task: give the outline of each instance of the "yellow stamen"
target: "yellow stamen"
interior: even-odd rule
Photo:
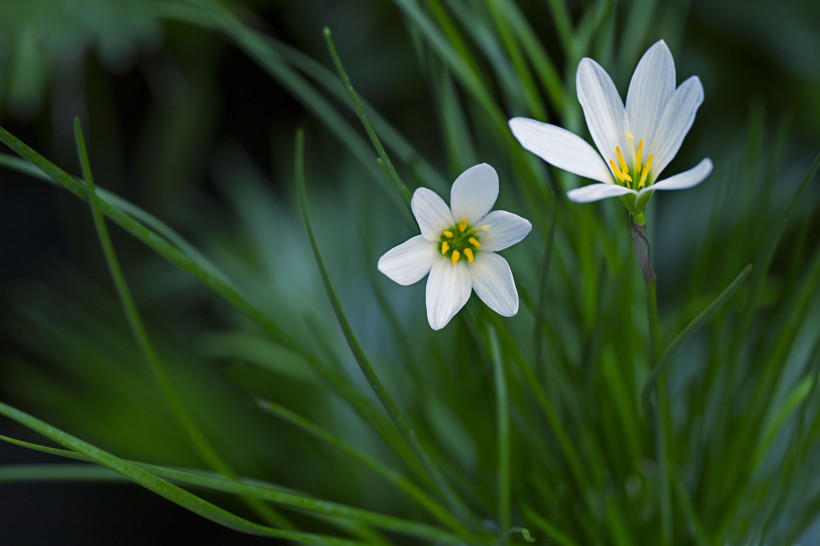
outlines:
[[[468,240],[468,242],[472,245],[477,248],[479,248],[481,247],[481,243],[475,238],[474,237],[470,237]]]
[[[627,140],[628,145],[631,159],[634,161],[636,157],[636,152],[634,140],[635,140],[634,134],[630,132],[624,132],[625,136]],[[634,175],[637,177],[637,170]]]
[[[474,259],[474,255],[472,250],[470,248],[466,248],[465,250],[464,248],[464,254],[467,258],[469,263],[472,263]]]
[[[490,226],[486,224],[479,227],[483,231],[487,232],[490,230]]]
[[[466,219],[462,219],[459,224],[458,226],[460,231],[464,232],[465,231],[467,226],[467,222]]]
[[[615,160],[610,160],[610,165],[613,171],[613,172],[620,182],[624,182],[625,180],[624,176],[620,171],[614,161]]]
[[[444,236],[448,238],[452,238],[453,236],[453,235],[452,231],[448,230],[445,230],[443,233]]]
[[[654,158],[654,154],[650,154],[648,158],[639,182],[638,188],[642,188],[644,185],[649,173],[652,162]]]
[[[449,249],[449,245],[446,241],[442,243],[441,247],[441,251],[442,255],[446,255]]]
[[[638,146],[636,154],[635,165],[635,169],[636,177],[641,171],[642,153],[643,141],[639,140]]]
[[[460,258],[460,254],[458,250],[454,250],[451,257],[451,262],[453,266],[455,266]]]
[[[620,167],[624,178],[630,182],[633,180],[629,174],[629,169],[619,146],[616,146],[616,152],[618,156]]]

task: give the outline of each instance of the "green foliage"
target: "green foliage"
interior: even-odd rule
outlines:
[[[327,20],[301,27],[312,39],[291,44],[268,35],[249,10],[211,0],[87,4],[87,18],[72,19],[59,29],[71,43],[95,44],[108,56],[161,31],[181,43],[225,38],[307,114],[270,121],[272,171],[269,176],[239,144],[207,141],[204,168],[213,180],[208,194],[186,180],[157,217],[111,190],[123,187],[111,165],[90,175],[104,132],[93,110],[88,153],[77,121],[75,138],[82,176],[77,177],[2,128],[0,139],[13,153],[0,155],[6,171],[48,183],[87,203],[95,230],[76,234],[95,254],[72,253],[93,275],[67,265],[4,288],[3,330],[13,343],[2,349],[0,414],[62,447],[0,435],[6,442],[85,464],[0,467],[0,481],[130,481],[235,531],[316,544],[464,543],[469,544],[785,544],[817,537],[820,482],[812,463],[820,447],[820,336],[820,250],[817,239],[817,158],[804,135],[820,135],[817,119],[783,116],[784,97],[774,95],[768,112],[757,97],[742,96],[743,114],[721,110],[721,69],[735,62],[728,51],[694,46],[697,37],[714,40],[700,14],[705,2],[476,2],[399,0],[370,10],[395,19],[376,38],[396,41],[405,58],[388,47],[355,50],[350,28]],[[656,196],[645,211],[657,281],[647,284],[633,255],[628,219],[618,201],[579,205],[566,201],[565,191],[583,182],[534,160],[510,135],[506,119],[524,114],[577,130],[583,127],[574,91],[574,71],[581,56],[593,56],[612,71],[621,90],[644,47],[663,36],[671,44],[682,78],[702,71],[707,100],[674,168],[708,154],[717,168],[697,189]],[[491,163],[501,174],[501,207],[531,219],[534,230],[526,241],[506,251],[522,301],[517,317],[502,319],[473,299],[445,330],[432,332],[425,321],[422,284],[400,289],[376,272],[376,257],[411,234],[410,191],[421,184],[443,193],[455,175],[479,160]],[[157,180],[190,170],[184,150],[207,129],[175,110],[145,130],[139,149],[153,150],[170,135],[185,135]],[[400,102],[428,89],[429,102],[412,102],[412,116],[379,111],[379,86],[357,76],[372,60],[392,93],[389,75],[402,70],[419,80]],[[0,9],[0,20],[22,22],[4,37],[24,57],[56,23],[32,16],[26,3],[10,2]],[[782,54],[785,87],[817,90],[818,82]],[[43,94],[46,78],[16,73],[10,85],[32,101]],[[98,37],[76,30],[78,21],[133,21],[128,33],[112,22],[94,24]],[[784,28],[775,38],[782,51],[793,50],[801,39]],[[795,107],[818,104],[807,90],[795,97]],[[223,508],[215,492],[242,500]],[[76,205],[66,213],[83,220],[88,212]],[[306,128],[291,145],[296,122]],[[193,235],[194,245],[169,226]]]

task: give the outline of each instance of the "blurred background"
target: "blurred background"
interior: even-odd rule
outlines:
[[[294,203],[293,145],[296,128],[306,130],[310,205],[336,287],[364,344],[388,355],[392,349],[370,283],[386,288],[374,269],[378,256],[413,232],[412,222],[397,211],[372,153],[369,164],[357,157],[296,90],[268,72],[224,35],[194,24],[159,16],[154,3],[137,0],[4,0],[0,5],[0,124],[68,172],[79,174],[71,123],[76,115],[82,120],[97,184],[133,202],[174,228],[224,271],[262,308],[285,320],[290,333],[306,343],[321,341],[329,355],[345,346],[323,291]],[[0,399],[124,457],[166,465],[201,466],[201,460],[182,435],[133,343],[106,268],[86,205],[65,191],[6,168],[0,171]],[[609,70],[623,94],[638,57],[654,40],[667,39],[675,58],[679,81],[697,73],[707,96],[671,173],[685,169],[706,155],[716,161],[731,154],[753,153],[771,185],[765,196],[742,192],[750,174],[741,170],[723,171],[730,188],[708,181],[695,191],[699,203],[727,197],[741,201],[743,217],[779,213],[820,144],[820,3],[810,0],[678,0],[661,5],[645,0],[613,2],[565,2],[574,26],[599,3],[608,21],[642,17],[637,37],[600,36],[595,51],[563,51],[547,1],[516,2],[554,61],[560,81],[571,90],[578,58],[591,54]],[[369,445],[375,442],[296,357],[275,346],[243,317],[118,228],[111,227],[113,240],[151,335],[173,379],[208,436],[238,472],[334,497],[363,499],[368,507],[379,507],[390,494],[369,488],[359,468],[339,458],[332,481],[305,461],[326,447],[259,411],[253,397],[268,395]],[[418,161],[401,162],[400,171],[410,186],[447,183],[473,161],[505,166],[505,152],[482,144],[482,123],[471,124],[479,157],[453,154],[438,122],[442,87],[430,78],[432,62],[397,4],[377,0],[226,1],[245,23],[273,38],[280,53],[303,70],[315,63],[335,73],[321,30],[328,25],[357,90],[444,178],[429,181]],[[4,484],[0,486],[0,527],[8,544],[44,544],[59,535],[61,544],[141,544],[206,539],[208,544],[235,543],[236,536],[134,486],[106,484]],[[679,308],[684,267],[703,240],[708,210],[665,195],[657,202],[654,258],[668,310]],[[409,338],[425,332],[420,287],[394,292]],[[440,435],[470,464],[476,436],[455,426]],[[799,211],[811,239],[820,231],[816,183]],[[425,10],[447,9],[459,28],[470,27],[469,7],[458,2],[417,2]],[[0,465],[54,460],[0,443]],[[316,88],[358,134],[362,130],[344,100],[317,84]],[[533,114],[503,100],[516,83],[494,78],[494,90],[506,116]],[[726,238],[725,253],[744,252],[732,244],[734,224],[728,221],[711,235]],[[479,72],[493,79],[493,57],[480,55]],[[32,434],[4,421],[3,434],[34,439]],[[541,96],[549,116],[563,118],[565,110]],[[515,194],[502,175],[502,202]],[[392,370],[389,380],[399,386],[406,371]],[[783,267],[792,257],[779,253],[773,268]],[[425,398],[422,392],[402,392],[401,399]],[[437,406],[442,422],[458,418]],[[786,241],[798,241],[798,231],[786,233]],[[748,134],[761,134],[761,142],[749,143]],[[510,250],[520,262],[526,250]],[[483,52],[480,42],[464,45]],[[373,264],[365,278],[362,263]]]

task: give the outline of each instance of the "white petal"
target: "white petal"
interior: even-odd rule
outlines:
[[[508,263],[503,257],[491,252],[479,252],[471,266],[472,286],[478,296],[493,310],[503,316],[509,317],[518,313],[519,301],[512,273]]]
[[[499,211],[491,212],[478,222],[478,226],[487,226],[488,230],[478,232],[478,238],[481,244],[481,251],[486,251],[493,252],[505,249],[520,241],[531,231],[532,227],[531,223],[527,220],[515,214],[505,211]]]
[[[657,190],[674,190],[687,189],[695,186],[701,183],[711,172],[713,168],[713,163],[709,158],[703,160],[693,168],[653,184],[643,189],[639,193],[639,197],[647,192]]]
[[[440,233],[454,224],[453,218],[450,209],[440,196],[426,188],[418,188],[414,193],[411,200],[411,208],[415,218],[425,239],[436,242],[442,234]]]
[[[445,256],[434,260],[428,279],[426,287],[426,304],[428,321],[432,329],[439,330],[445,326],[452,318],[467,302],[471,293],[471,276],[467,266],[463,260],[458,262],[454,267]]]
[[[514,135],[525,149],[533,153],[554,166],[580,176],[602,182],[611,182],[610,172],[600,155],[593,147],[580,137],[571,132],[557,126],[521,117],[510,119],[509,125]]]
[[[645,145],[650,143],[665,107],[675,90],[676,80],[674,60],[669,49],[664,41],[660,40],[647,50],[639,62],[633,74],[628,91],[626,103],[626,111],[630,128],[635,137],[635,147],[642,138]]]
[[[378,264],[378,269],[393,281],[406,286],[417,282],[429,272],[438,253],[437,244],[427,240],[421,235],[417,235],[404,243],[391,249],[380,258]]]
[[[602,184],[593,184],[571,190],[567,193],[567,197],[572,201],[579,203],[596,201],[611,197],[623,195],[631,193],[636,195],[635,191],[620,185],[600,183]]]
[[[669,100],[660,119],[653,138],[651,150],[655,155],[652,171],[653,176],[657,177],[661,172],[676,155],[685,137],[692,125],[698,108],[704,99],[704,93],[702,85],[698,77],[693,76],[681,84]]]
[[[576,83],[578,98],[582,106],[587,125],[594,142],[605,160],[616,158],[615,146],[620,146],[624,150],[626,117],[623,103],[611,79],[601,66],[591,59],[585,57],[579,64],[576,77]]]
[[[466,219],[469,224],[474,224],[491,210],[498,196],[499,190],[498,176],[494,168],[487,164],[480,164],[472,167],[463,172],[455,181],[452,186],[450,204],[453,217],[456,222]]]

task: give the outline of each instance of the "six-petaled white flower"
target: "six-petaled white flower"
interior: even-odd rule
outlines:
[[[674,60],[665,42],[661,40],[648,49],[638,64],[632,77],[625,106],[610,77],[599,64],[589,58],[582,59],[577,70],[576,83],[578,95],[590,133],[600,155],[584,140],[563,128],[525,118],[511,118],[509,125],[522,146],[554,166],[599,182],[569,191],[568,198],[576,202],[589,202],[616,196],[624,196],[624,202],[633,213],[640,214],[649,198],[655,190],[687,189],[701,183],[712,171],[712,162],[705,158],[694,168],[661,181],[655,181],[678,151],[694,120],[696,112],[704,97],[702,84],[695,75],[677,87]]]
[[[442,329],[467,302],[473,290],[492,309],[505,317],[517,314],[519,302],[513,276],[507,261],[496,253],[522,240],[531,230],[530,222],[508,211],[491,211],[496,201],[499,189],[497,172],[488,164],[479,164],[463,172],[452,185],[450,207],[434,192],[425,188],[418,188],[413,195],[410,207],[422,233],[383,254],[378,263],[378,269],[392,280],[403,285],[413,284],[429,273],[426,289],[427,320],[434,330]]]

